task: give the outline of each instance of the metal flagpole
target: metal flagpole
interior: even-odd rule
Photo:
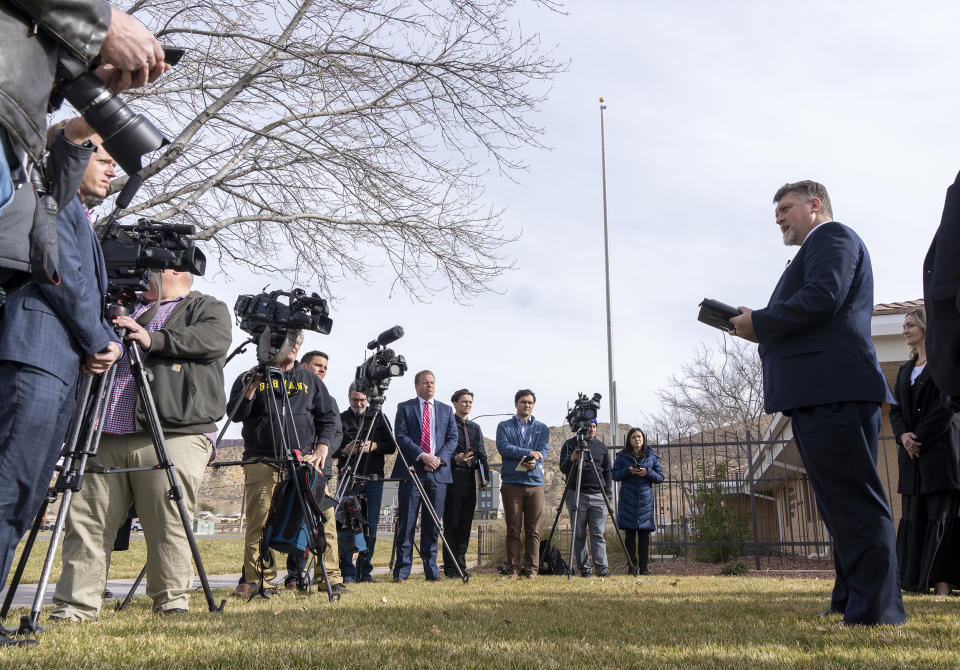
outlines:
[[[619,427],[617,415],[617,407],[616,384],[614,376],[613,348],[612,339],[612,318],[610,272],[610,247],[608,229],[607,198],[606,182],[604,110],[606,109],[602,96],[599,100],[600,105],[601,158],[604,244],[607,336],[610,421],[610,439],[611,443],[608,447],[616,448],[619,444]],[[617,503],[617,490],[614,486],[613,497],[615,507]]]

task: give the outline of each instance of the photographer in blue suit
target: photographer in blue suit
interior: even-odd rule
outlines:
[[[404,457],[413,468],[438,516],[442,517],[447,485],[452,483],[451,464],[458,439],[453,407],[434,400],[436,378],[432,372],[426,370],[416,373],[415,386],[418,397],[399,403],[394,426],[397,442]],[[399,547],[393,574],[394,583],[403,583],[409,576],[412,564],[412,552],[418,511],[421,512],[421,536],[420,551],[423,559],[425,576],[428,581],[442,580],[436,561],[440,530],[428,511],[422,508],[420,491],[412,481],[402,459],[398,455],[391,478],[407,478],[400,483],[398,490],[399,521],[396,536]]]
[[[801,247],[775,288],[766,308],[754,311],[741,307],[741,314],[731,319],[734,334],[759,343],[763,369],[765,411],[780,412],[791,417],[794,436],[824,521],[834,541],[835,584],[829,609],[820,615],[841,614],[847,625],[901,624],[906,620],[898,582],[893,520],[876,467],[882,402],[892,400],[871,340],[873,280],[869,254],[861,239],[849,228],[833,220],[831,204],[825,186],[810,180],[783,185],[774,196],[776,222],[782,232],[784,244]]]
[[[102,254],[82,199],[106,196],[115,165],[87,124],[78,117],[57,131],[50,148],[50,161],[66,171],[82,170],[79,189],[62,207],[57,223],[61,278],[58,286],[30,282],[9,296],[0,311],[0,376],[4,381],[5,393],[0,394],[0,579],[5,583],[16,545],[36,513],[48,486],[75,403],[75,389],[79,374],[104,373],[122,353],[116,335],[105,319],[104,306],[106,275]],[[77,178],[66,175],[59,182],[77,184]],[[6,641],[0,636],[0,645],[24,641]]]

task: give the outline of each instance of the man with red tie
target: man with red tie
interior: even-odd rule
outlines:
[[[423,508],[420,491],[410,477],[417,475],[431,504],[438,515],[443,513],[447,485],[452,483],[451,464],[457,444],[457,431],[452,406],[434,400],[435,390],[435,376],[430,370],[423,370],[415,375],[416,398],[398,404],[395,425],[396,438],[403,458],[398,456],[391,478],[402,478],[398,491],[399,518],[396,536],[399,546],[393,574],[393,581],[400,584],[407,579],[411,571],[413,543],[418,511],[421,515],[421,535],[420,552],[423,560],[425,577],[429,581],[440,581],[441,577],[436,560],[440,530],[429,511]]]

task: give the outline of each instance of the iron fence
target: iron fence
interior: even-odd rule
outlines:
[[[757,568],[803,568],[807,561],[824,562],[817,567],[831,568],[831,540],[819,513],[803,463],[793,440],[755,441],[749,433],[742,437],[701,435],[699,440],[676,440],[651,446],[660,457],[665,481],[654,487],[656,532],[651,536],[650,551],[653,560],[689,559],[710,562],[725,562],[735,558],[749,561]],[[893,437],[880,437],[878,469],[896,520],[900,517],[896,491],[896,444]],[[491,566],[504,554],[504,524],[480,524],[478,528],[479,564]],[[565,512],[553,542],[566,557],[571,535]],[[549,532],[558,500],[547,501],[541,531],[541,541]],[[613,567],[620,552],[612,526],[608,523],[607,552]]]

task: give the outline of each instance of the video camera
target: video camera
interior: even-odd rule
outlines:
[[[578,393],[578,397],[569,411],[565,419],[572,430],[578,433],[585,433],[589,431],[589,425],[597,419],[598,413],[600,406],[601,394],[595,393],[591,398],[582,393]]]
[[[367,349],[374,350],[373,354],[357,367],[354,385],[357,391],[371,397],[381,396],[388,387],[392,378],[401,376],[407,371],[407,365],[405,359],[402,355],[396,355],[394,351],[385,346],[403,337],[404,332],[402,326],[395,326],[378,335],[376,339],[367,344]]]
[[[291,291],[277,290],[257,295],[239,295],[233,308],[240,328],[251,335],[258,336],[268,327],[275,332],[309,330],[329,335],[332,327],[327,301],[314,292],[308,297],[304,290],[298,288]],[[287,296],[287,305],[277,299],[281,296]]]
[[[103,237],[100,241],[107,272],[109,296],[129,309],[129,302],[135,301],[135,292],[146,290],[149,286],[151,271],[169,269],[203,275],[205,271],[205,256],[188,236],[195,230],[193,225],[162,223],[147,219],[140,219],[135,225],[113,225],[101,230]]]
[[[327,301],[314,292],[308,297],[303,289],[296,288],[290,291],[277,290],[256,295],[239,295],[235,303],[234,310],[239,327],[259,340],[257,356],[260,363],[279,364],[290,352],[296,344],[296,337],[303,329],[329,335],[332,327]],[[287,305],[277,299],[282,296],[287,297]]]
[[[146,116],[135,113],[81,62],[63,54],[57,62],[57,81],[49,105],[55,110],[65,97],[103,140],[103,146],[129,176],[141,171],[141,157],[170,143]],[[184,50],[166,47],[164,51],[165,62],[175,65],[183,55]]]

